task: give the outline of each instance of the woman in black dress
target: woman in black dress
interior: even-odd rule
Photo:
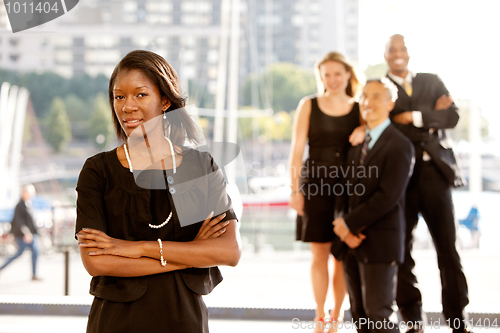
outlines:
[[[321,332],[328,326],[331,333],[337,331],[334,325],[325,325],[325,313],[324,309],[329,282],[328,265],[331,244],[334,237],[332,222],[334,218],[335,195],[340,195],[343,189],[340,183],[346,151],[351,146],[363,142],[365,128],[360,123],[359,105],[354,100],[359,83],[353,68],[339,52],[330,52],[317,63],[316,68],[318,83],[318,95],[304,97],[299,103],[294,122],[290,163],[292,193],[289,205],[297,211],[297,240],[309,242],[312,254],[311,277],[315,301],[317,306],[315,320],[317,332]],[[334,262],[333,279],[334,307],[329,315],[332,322],[338,319],[346,291],[342,263],[332,257]],[[302,161],[306,144],[309,144],[309,155],[304,165]]]
[[[209,154],[185,147],[185,141],[198,142],[200,135],[193,121],[184,108],[185,100],[181,95],[178,78],[173,68],[160,56],[151,52],[137,50],[126,55],[116,67],[110,79],[109,98],[117,137],[125,143],[114,150],[98,154],[87,160],[80,174],[77,186],[77,236],[84,266],[93,277],[89,291],[95,297],[90,311],[87,332],[178,332],[201,333],[208,332],[208,312],[201,296],[208,293],[223,279],[216,265],[237,265],[241,254],[237,221],[226,192],[223,175]],[[192,221],[192,217],[201,215],[201,219]]]

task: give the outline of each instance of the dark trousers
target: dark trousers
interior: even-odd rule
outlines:
[[[411,254],[413,242],[413,233],[418,221],[418,214],[421,213],[428,227],[436,249],[442,287],[442,298],[443,312],[446,319],[450,319],[450,323],[456,323],[454,329],[464,329],[464,309],[468,302],[468,289],[466,279],[462,269],[460,258],[456,248],[456,233],[454,211],[451,194],[451,188],[431,161],[425,162],[420,161],[416,166],[415,170],[406,192],[406,239],[404,264],[399,267],[397,294],[396,298],[400,313],[404,321],[422,321],[422,297],[417,285],[417,279],[412,270],[416,266]]]
[[[397,264],[383,263],[364,264],[358,261],[353,250],[350,249],[343,262],[346,283],[349,294],[353,322],[356,326],[358,332],[363,333],[378,332],[399,333],[398,324],[390,321],[389,316],[393,313],[392,306],[395,299],[397,268]]]

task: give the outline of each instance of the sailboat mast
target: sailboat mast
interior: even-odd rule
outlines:
[[[229,30],[230,18],[231,0],[222,0],[221,7],[221,27],[219,49],[218,69],[217,86],[215,106],[214,131],[213,132],[213,142],[222,142],[224,135],[224,123],[226,100],[227,67]]]

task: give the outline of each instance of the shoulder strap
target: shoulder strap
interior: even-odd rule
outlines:
[[[314,109],[318,109],[317,95],[316,97],[315,95],[311,97],[311,112]]]

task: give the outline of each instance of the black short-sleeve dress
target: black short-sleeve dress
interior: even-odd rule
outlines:
[[[133,174],[120,163],[115,150],[101,153],[87,160],[79,176],[77,187],[78,196],[76,233],[84,227],[93,228],[105,232],[112,237],[129,240],[144,240],[155,241],[159,238],[165,241],[192,241],[201,226],[201,222],[181,226],[174,202],[173,197],[177,195],[176,201],[192,207],[200,207],[208,203],[193,202],[202,196],[193,196],[186,190],[174,190],[191,179],[208,174],[217,175],[203,184],[197,183],[197,190],[211,195],[210,200],[220,202],[227,215],[224,220],[237,219],[231,207],[231,201],[225,191],[225,183],[221,172],[209,154],[190,149],[183,151],[183,160],[175,175],[169,170],[144,171],[141,175],[142,181],[155,178],[159,174],[164,175],[166,189],[150,189],[138,186]],[[208,312],[201,296],[210,293],[216,285],[222,281],[222,277],[217,267],[209,268],[193,268],[140,277],[120,277],[104,276],[94,277],[91,282],[90,293],[95,296],[89,315],[87,332],[172,332],[203,333],[208,332]],[[161,224],[173,209],[172,219],[161,229],[150,229],[149,224]]]
[[[353,130],[360,125],[359,118],[359,104],[355,102],[350,112],[342,116],[329,116],[319,109],[316,97],[312,97],[310,120],[308,135],[309,155],[301,170],[300,189],[305,195],[304,216],[297,216],[296,224],[296,239],[306,242],[331,242],[334,238],[332,222],[334,218],[335,197],[341,194],[342,189],[341,182],[342,172],[347,171],[343,168],[347,151],[350,146],[348,139]]]

